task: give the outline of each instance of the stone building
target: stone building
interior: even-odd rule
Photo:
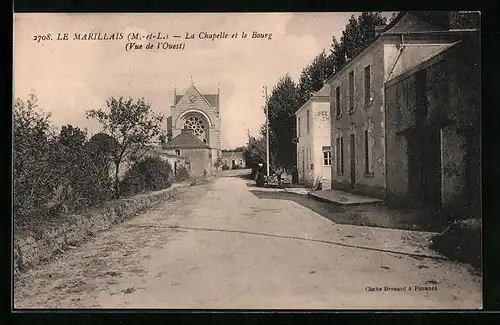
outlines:
[[[211,160],[212,150],[207,144],[202,142],[194,133],[193,129],[187,129],[185,130],[181,130],[181,133],[168,142],[163,145],[163,150],[165,150],[167,154],[182,157],[184,160],[184,165],[191,176],[195,177],[199,177],[203,175],[205,170],[211,175],[213,165]]]
[[[386,117],[385,94],[385,83],[391,78],[404,72],[453,44],[462,37],[462,30],[450,25],[450,14],[445,12],[433,13],[408,12],[398,15],[389,25],[379,29],[377,38],[357,56],[348,60],[347,64],[326,81],[330,86],[331,142],[333,161],[331,168],[333,188],[355,192],[385,199],[387,195],[387,173],[392,172],[387,169],[385,122]]]
[[[167,133],[169,136],[169,141],[181,134],[181,131],[190,129],[196,138],[197,138],[204,144],[210,148],[209,155],[213,166],[221,154],[221,119],[219,109],[219,92],[216,94],[201,94],[192,83],[183,95],[174,94],[174,103],[171,107],[171,116],[167,118]]]
[[[322,183],[322,189],[331,189],[331,146],[330,123],[329,96],[329,86],[325,85],[323,88],[311,96],[311,98],[298,109],[295,114],[296,118],[296,126],[298,142],[297,145],[297,162],[298,178],[299,184],[303,184],[307,186],[313,186],[316,180],[320,179]]]
[[[230,169],[241,168],[246,168],[246,161],[244,156],[243,151],[228,150],[224,150],[221,154],[222,154],[222,163],[221,167],[226,166]]]
[[[479,217],[480,209],[480,134],[480,82],[481,84],[479,32],[470,31],[463,33],[462,40],[442,50],[411,69],[394,77],[387,82],[385,89],[386,104],[387,164],[387,191],[389,201],[397,204],[408,205],[423,209],[438,210],[464,216],[471,214]]]

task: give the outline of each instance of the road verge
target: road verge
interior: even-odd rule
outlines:
[[[42,223],[38,230],[20,230],[15,232],[13,245],[14,253],[14,274],[28,269],[37,264],[49,261],[54,257],[85,242],[94,236],[96,232],[107,229],[112,225],[120,223],[153,206],[163,201],[176,196],[182,188],[189,187],[189,183],[177,183],[166,189],[142,194],[109,202],[81,213],[64,216],[55,222]]]

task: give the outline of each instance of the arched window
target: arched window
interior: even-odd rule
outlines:
[[[205,143],[207,142],[205,128],[206,130],[206,124],[203,117],[201,115],[197,114],[191,114],[186,117],[186,118],[184,122],[184,129],[188,131],[188,129],[193,131],[193,134]]]

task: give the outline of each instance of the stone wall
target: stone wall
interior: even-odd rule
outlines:
[[[480,141],[480,89],[479,42],[473,34],[460,43],[402,74],[386,84],[387,143],[388,195],[389,201],[398,204],[407,204],[413,202],[409,179],[409,163],[408,152],[409,146],[408,139],[415,130],[419,129],[426,134],[436,129],[440,135],[440,188],[441,193],[440,202],[443,211],[464,210],[463,205],[480,206],[480,157],[479,153]],[[423,97],[426,109],[419,113],[417,109],[417,77],[418,72],[425,76],[425,93]]]
[[[371,47],[350,62],[330,81],[332,99],[330,103],[331,127],[331,147],[333,156],[331,168],[332,187],[334,188],[384,198],[386,185],[385,165],[384,94],[384,85],[386,74],[383,44]],[[342,161],[336,154],[337,138],[343,138],[343,172],[337,173],[337,160]],[[349,92],[349,73],[354,73],[354,83],[353,96],[354,108],[350,107],[351,100]],[[365,93],[365,69],[370,65],[369,93]],[[339,86],[339,97],[340,114],[337,114],[337,105],[336,90]],[[367,131],[369,147],[367,157],[365,149],[365,131]],[[351,152],[350,136],[354,136],[354,151]],[[368,170],[366,170],[365,159],[368,159]],[[351,174],[351,165],[355,172]],[[350,178],[354,173],[355,180]]]
[[[106,229],[112,225],[120,223],[132,217],[142,211],[169,198],[176,196],[182,188],[189,186],[189,184],[174,184],[171,188],[110,202],[81,214],[65,216],[56,223],[46,224],[36,233],[29,231],[19,231],[14,234],[14,272],[17,273],[21,269],[25,269],[38,263],[50,260],[53,255],[65,250],[68,246],[76,246],[86,241],[94,235],[98,231]]]
[[[188,149],[181,149],[181,156],[185,157],[186,163],[189,166],[188,171],[191,177],[198,177],[203,176],[204,170],[206,169],[208,174],[212,174],[212,160],[211,153],[212,153],[210,149],[198,148],[192,148]]]

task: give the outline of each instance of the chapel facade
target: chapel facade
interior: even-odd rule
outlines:
[[[166,144],[166,149],[172,149],[181,156],[188,156],[193,149],[204,149],[207,153],[204,157],[205,160],[202,165],[206,166],[209,173],[215,164],[217,159],[221,157],[221,121],[219,107],[219,91],[215,94],[201,94],[196,87],[192,83],[186,91],[180,95],[174,90],[174,99],[171,108],[171,115],[167,120],[167,127],[168,141]],[[187,136],[183,135],[187,131],[199,141],[199,145],[195,148],[193,139],[188,140]],[[184,148],[183,139],[187,141],[186,146]]]

